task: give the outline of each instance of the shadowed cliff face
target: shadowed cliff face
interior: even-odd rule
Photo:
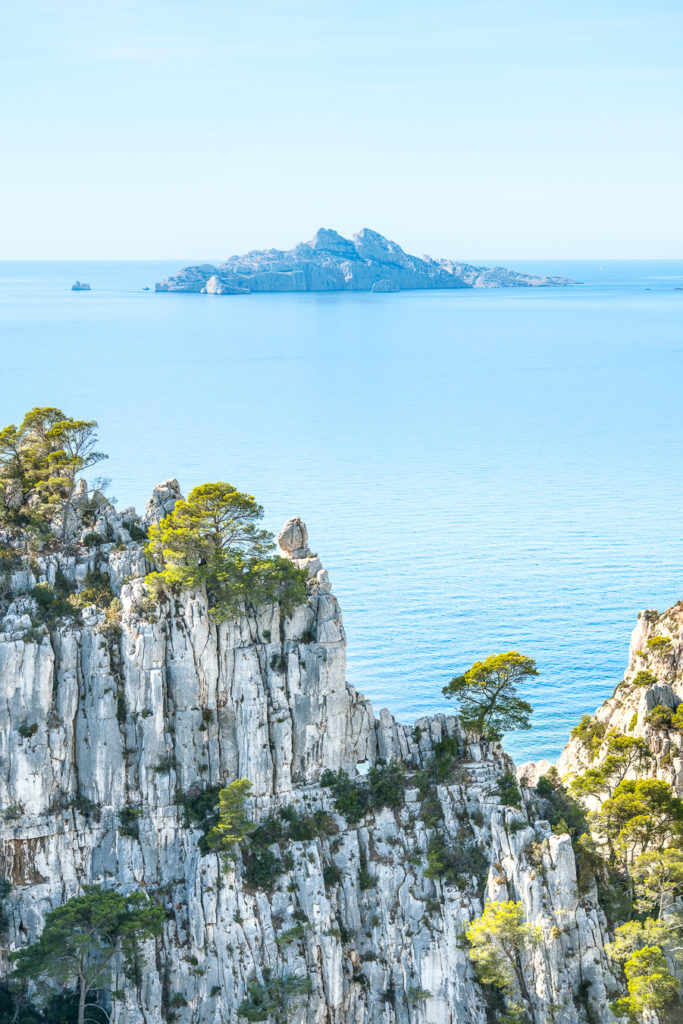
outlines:
[[[351,241],[332,230],[320,228],[309,243],[300,243],[291,250],[283,251],[274,249],[251,252],[243,256],[233,256],[220,266],[204,265],[189,267],[155,285],[157,292],[177,291],[216,294],[245,294],[253,292],[351,290],[370,291],[398,291],[402,289],[448,289],[478,287],[563,285],[575,283],[563,278],[539,277],[517,273],[500,267],[486,268],[445,260],[436,261],[427,256],[421,258],[405,253],[398,244],[367,228],[354,235]]]
[[[337,1024],[486,1024],[486,996],[476,980],[462,935],[469,921],[481,912],[484,897],[522,900],[528,921],[541,926],[545,941],[523,961],[536,1024],[586,1024],[586,984],[593,1021],[610,1021],[607,1002],[615,987],[602,947],[608,936],[593,885],[579,892],[571,843],[538,820],[533,791],[523,789],[521,807],[503,806],[497,781],[512,765],[499,746],[464,732],[456,717],[439,716],[402,727],[384,710],[376,720],[371,706],[345,680],[345,639],[340,609],[301,520],[290,520],[279,537],[283,552],[309,571],[309,599],[284,621],[276,606],[261,607],[217,627],[202,592],[170,597],[155,605],[146,593],[143,545],[130,538],[171,510],[180,493],[175,480],[158,486],[142,520],[131,509],[120,515],[102,496],[87,504],[88,523],[74,522],[72,552],[17,558],[3,576],[0,636],[0,872],[13,886],[5,904],[9,922],[2,953],[35,940],[49,911],[92,883],[146,891],[168,911],[162,937],[145,942],[142,978],[138,985],[119,973],[114,984],[125,996],[107,1007],[115,1024],[234,1024],[251,979],[263,980],[265,969],[310,979],[311,991],[290,1007],[290,1021]],[[249,885],[247,858],[200,851],[201,829],[184,818],[182,801],[245,776],[253,783],[250,811],[257,821],[291,807],[302,814],[325,809],[335,824],[323,834],[272,844],[283,870],[271,886]],[[355,825],[336,812],[331,788],[320,784],[323,770],[345,768],[352,778],[378,760],[399,762],[406,789],[396,806],[370,810]],[[106,576],[121,603],[118,620],[94,605],[84,609],[81,621],[41,622],[32,591],[38,582],[83,584],[94,571]],[[456,856],[452,875],[427,870],[436,837]],[[434,749],[447,736],[457,754],[441,776],[434,775]]]

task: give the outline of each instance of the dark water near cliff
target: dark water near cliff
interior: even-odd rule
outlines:
[[[168,263],[0,263],[1,368],[0,421],[13,422],[34,404],[57,404],[73,415],[99,418],[114,493],[122,504],[143,505],[154,483],[174,474],[186,490],[207,479],[228,479],[264,502],[270,527],[301,513],[341,600],[349,639],[349,681],[406,721],[446,706],[440,686],[478,657],[514,647],[536,658],[542,674],[527,693],[536,709],[534,732],[507,738],[507,748],[518,758],[557,755],[573,722],[609,694],[625,666],[629,634],[640,608],[667,606],[683,596],[683,413],[683,291],[683,262],[517,264],[515,269],[570,275],[586,283],[572,289],[212,297],[156,294],[140,290],[178,268],[183,261]],[[69,291],[76,277],[93,284],[90,294]]]

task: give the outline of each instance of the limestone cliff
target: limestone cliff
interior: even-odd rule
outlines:
[[[608,743],[607,733],[611,730],[645,739],[653,757],[652,763],[638,774],[658,778],[671,784],[679,796],[683,795],[683,733],[668,720],[683,701],[683,602],[679,602],[660,615],[657,611],[649,610],[641,612],[631,638],[628,669],[613,694],[594,714],[604,739],[596,755],[599,762]],[[590,752],[578,738],[572,738],[562,754],[557,766],[561,775],[572,777],[592,763]],[[654,708],[665,708],[663,713],[652,715]]]
[[[351,290],[378,292],[395,292],[404,289],[453,289],[457,288],[568,285],[574,283],[568,279],[522,274],[501,267],[487,268],[446,260],[437,261],[427,256],[421,258],[408,254],[396,243],[369,229],[363,229],[349,240],[332,230],[321,228],[308,243],[301,243],[287,251],[273,249],[251,252],[241,256],[233,256],[220,266],[208,264],[188,267],[154,286],[157,292],[195,292],[232,295],[259,292]]]
[[[310,979],[310,993],[292,1002],[289,1019],[302,1024],[485,1024],[498,1018],[475,976],[462,935],[469,921],[481,912],[485,895],[522,900],[529,921],[542,927],[543,943],[523,962],[536,1024],[606,1024],[613,1019],[607,1005],[616,988],[603,947],[608,935],[594,884],[578,886],[571,841],[539,820],[533,792],[525,789],[520,809],[502,804],[498,781],[513,765],[498,745],[464,732],[456,717],[437,716],[403,727],[385,710],[376,719],[371,705],[346,682],[343,620],[324,568],[310,552],[304,523],[292,519],[279,537],[284,553],[309,571],[309,599],[287,620],[271,605],[216,626],[201,592],[153,604],[145,588],[144,528],[170,510],[180,493],[175,480],[157,487],[142,520],[130,508],[119,514],[101,495],[80,494],[70,554],[59,550],[34,556],[5,546],[0,571],[0,872],[10,883],[3,953],[37,939],[47,912],[91,882],[147,892],[167,910],[163,936],[145,943],[145,970],[138,986],[120,974],[115,985],[124,999],[106,1004],[114,1024],[234,1024],[251,979],[263,980],[264,971]],[[286,851],[273,846],[283,871],[270,888],[248,885],[243,860],[200,850],[201,831],[183,812],[188,798],[243,776],[253,783],[252,814],[259,820],[287,809],[330,811],[336,827],[310,839],[288,840]],[[353,777],[379,761],[400,761],[407,789],[399,807],[367,813],[356,825],[335,812],[330,788],[320,783],[323,770],[345,768]],[[89,581],[107,578],[121,603],[118,613],[85,606],[81,621],[40,620],[35,588],[41,581],[82,591]],[[461,874],[450,880],[429,869],[428,851],[434,836],[463,856]],[[459,757],[443,778],[425,788],[425,768],[443,737],[451,737]]]

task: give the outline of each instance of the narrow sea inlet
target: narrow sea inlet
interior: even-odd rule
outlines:
[[[680,597],[683,572],[680,382],[683,378],[683,262],[511,264],[520,271],[568,276],[585,283],[568,289],[506,289],[388,294],[172,295],[142,291],[188,263],[0,263],[0,313],[3,323],[2,424],[14,422],[33,404],[61,406],[68,415],[98,418],[114,497],[142,509],[150,482],[177,475],[185,492],[200,482],[222,477],[265,504],[268,526],[275,530],[291,515],[302,515],[342,605],[348,638],[348,681],[405,722],[446,707],[441,686],[479,657],[512,647],[537,660],[541,673],[525,695],[536,709],[534,730],[507,738],[505,745],[517,760],[558,756],[570,726],[609,695],[627,663],[627,637],[641,608],[663,609]],[[91,292],[71,292],[74,280],[90,282]]]

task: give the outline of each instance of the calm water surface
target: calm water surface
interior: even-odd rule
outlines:
[[[273,530],[294,513],[306,518],[313,549],[321,554],[343,608],[349,643],[348,678],[359,690],[406,721],[449,706],[440,693],[445,681],[480,657],[514,647],[535,658],[542,673],[526,693],[536,709],[534,731],[506,738],[506,747],[519,759],[557,755],[573,722],[608,696],[625,667],[629,635],[640,608],[665,608],[683,595],[682,467],[683,293],[683,262],[518,264],[517,269],[570,275],[585,283],[574,288],[359,294],[259,295],[237,297],[156,294],[141,290],[184,264],[172,263],[0,263],[1,345],[0,425],[15,421],[32,405],[58,405],[71,415],[98,418],[116,498],[141,509],[155,482],[177,475],[185,491],[205,480],[226,479],[259,497]],[[91,282],[92,293],[71,293],[75,278]]]

